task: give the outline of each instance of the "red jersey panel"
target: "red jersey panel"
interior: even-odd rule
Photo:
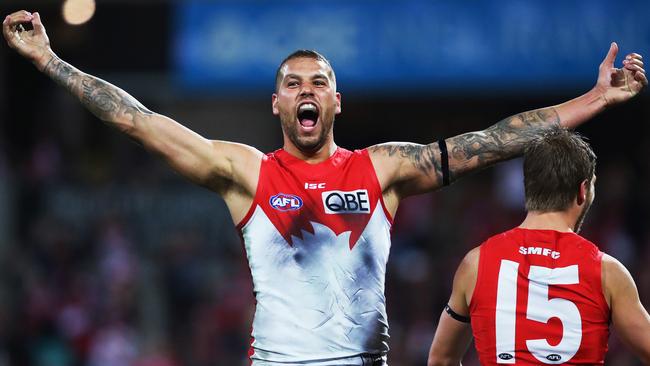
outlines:
[[[388,327],[384,292],[385,274],[390,246],[391,219],[383,204],[381,189],[367,150],[348,151],[339,147],[330,158],[318,164],[310,164],[294,157],[281,149],[265,156],[262,162],[256,196],[249,212],[239,225],[253,280],[256,302],[250,357],[253,365],[308,365],[319,366],[342,365],[366,365],[368,357],[383,358],[388,352]]]
[[[574,233],[565,233],[549,230],[531,230],[517,228],[490,238],[481,245],[477,282],[469,308],[477,352],[482,365],[499,365],[504,364],[527,365],[552,364],[583,365],[603,364],[609,332],[610,311],[602,291],[601,272],[602,252],[592,243]]]
[[[310,164],[291,155],[282,149],[266,155],[262,164],[255,201],[252,208],[259,205],[288,243],[292,244],[292,237],[302,238],[302,231],[314,233],[311,222],[324,223],[337,234],[350,230],[350,249],[354,246],[368,222],[378,203],[383,201],[381,189],[367,151],[361,150],[351,151],[338,147],[336,151],[328,160],[318,164]],[[243,227],[252,213],[252,209],[237,227]],[[382,205],[381,209],[391,221],[391,216]]]

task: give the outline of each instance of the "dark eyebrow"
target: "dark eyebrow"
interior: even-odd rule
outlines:
[[[312,80],[319,79],[328,79],[328,76],[324,74],[320,73],[315,75],[311,78]],[[297,79],[302,80],[302,77],[296,74],[288,74],[283,78],[288,79]]]

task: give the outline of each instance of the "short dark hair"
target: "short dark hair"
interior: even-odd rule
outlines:
[[[276,74],[276,90],[277,90],[282,77],[281,72],[283,66],[289,61],[293,59],[300,58],[309,58],[321,61],[325,63],[329,68],[330,77],[335,81],[335,74],[333,68],[328,60],[321,54],[316,51],[312,50],[303,49],[299,49],[290,54],[282,61],[277,69]]]
[[[531,211],[539,211],[546,212],[566,210],[576,198],[581,183],[586,180],[591,181],[595,173],[596,156],[587,141],[577,133],[558,127],[549,131],[543,136],[532,143],[526,150],[524,156],[524,181],[526,201],[526,210]]]

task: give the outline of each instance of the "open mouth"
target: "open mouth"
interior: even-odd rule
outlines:
[[[299,123],[306,128],[313,128],[317,123],[319,115],[319,111],[317,106],[314,103],[308,102],[302,104],[298,107],[298,111],[297,115]]]

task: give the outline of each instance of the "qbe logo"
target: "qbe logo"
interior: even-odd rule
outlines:
[[[298,196],[289,194],[280,193],[271,197],[269,200],[270,205],[275,209],[281,211],[291,211],[300,209],[302,207],[303,203],[302,199]]]
[[[370,207],[367,189],[360,189],[362,190],[346,191],[328,191],[322,193],[322,197],[325,213],[330,214],[370,214]]]

